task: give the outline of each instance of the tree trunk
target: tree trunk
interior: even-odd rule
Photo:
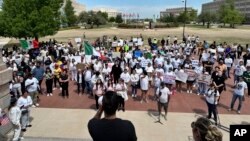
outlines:
[[[203,21],[203,26],[205,26],[205,21],[203,19],[202,23]]]
[[[207,28],[210,28],[210,22],[207,23]]]

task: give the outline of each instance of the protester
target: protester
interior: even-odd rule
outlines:
[[[21,112],[20,107],[17,106],[17,100],[16,98],[12,98],[10,104],[9,109],[8,107],[9,114],[9,118],[11,123],[12,123],[14,131],[14,135],[13,136],[12,141],[18,141],[20,138],[20,140],[24,139],[21,135],[21,124],[20,122],[22,113]]]
[[[25,82],[25,86],[28,93],[31,97],[33,102],[33,103],[32,107],[36,107],[39,106],[37,97],[38,95],[39,83],[37,79],[30,73],[29,75],[28,73],[28,78]]]
[[[62,97],[65,98],[65,97],[69,98],[69,92],[68,88],[69,84],[69,78],[67,74],[67,70],[63,70],[60,76],[59,81],[61,83],[62,93]]]
[[[91,136],[94,141],[101,141],[105,140],[112,141],[136,141],[137,139],[134,126],[133,125],[130,121],[120,119],[116,117],[116,112],[118,108],[119,103],[119,99],[116,93],[111,91],[109,91],[104,94],[102,102],[102,106],[99,109],[94,117],[89,121],[88,125],[88,129]],[[104,111],[104,118],[100,119],[103,113]]]
[[[168,88],[165,86],[167,85],[162,82],[161,85],[162,86],[158,88],[156,92],[156,94],[158,101],[157,99],[158,103],[158,111],[159,115],[158,119],[160,120],[161,113],[161,109],[163,108],[165,112],[164,119],[167,120],[168,104],[169,106],[170,95],[172,94]]]
[[[83,94],[85,89],[85,84],[83,71],[80,69],[78,69],[76,77],[77,87],[77,92],[79,96],[80,94],[80,88],[81,90],[81,94]]]
[[[23,132],[26,132],[26,128],[28,127],[32,127],[32,125],[30,123],[30,111],[31,113],[30,107],[34,106],[33,105],[33,102],[31,96],[28,95],[28,93],[25,93],[18,99],[17,104],[17,105],[20,109],[22,114],[21,117],[21,127]]]
[[[115,90],[119,97],[119,104],[118,111],[121,110],[123,110],[124,113],[125,109],[125,101],[128,100],[127,91],[127,87],[123,79],[119,79],[119,82],[116,84],[115,89]]]
[[[53,76],[52,72],[49,67],[47,69],[46,67],[45,77],[44,75],[46,82],[45,80],[47,92],[47,96],[52,96],[53,94],[53,80],[54,76]]]
[[[98,100],[100,96],[101,97],[104,93],[103,93],[105,89],[105,87],[102,81],[100,80],[102,79],[97,79],[96,83],[94,85],[93,89],[96,102],[96,109],[100,109],[99,108]]]
[[[147,104],[148,102],[147,98],[147,94],[149,87],[149,79],[147,75],[147,73],[145,70],[142,75],[140,77],[140,85],[142,96],[141,97],[141,101],[139,102],[143,103],[144,100]]]
[[[231,111],[233,108],[236,100],[239,99],[239,104],[237,109],[237,113],[240,114],[240,111],[242,107],[242,102],[244,101],[246,93],[247,93],[248,87],[246,83],[246,81],[245,83],[243,77],[239,77],[239,82],[237,82],[236,86],[233,92],[233,95],[229,111]]]
[[[39,81],[39,91],[38,89],[39,93],[43,94],[42,93],[42,89],[41,85],[43,80],[43,77],[45,72],[44,68],[41,67],[41,62],[37,62],[36,65],[37,66],[33,69],[32,73],[35,78]]]

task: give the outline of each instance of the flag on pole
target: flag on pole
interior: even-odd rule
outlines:
[[[39,48],[39,44],[38,40],[34,40],[32,41],[33,47],[34,48]]]
[[[92,55],[100,57],[101,56],[99,52],[96,51],[94,47],[87,42],[84,42],[85,54],[86,55]]]
[[[29,48],[29,44],[27,40],[19,40],[22,48],[24,49],[28,49]]]

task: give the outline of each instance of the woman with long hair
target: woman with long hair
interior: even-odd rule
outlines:
[[[195,82],[197,75],[195,71],[193,69],[191,64],[187,70],[186,68],[185,72],[188,74],[187,83],[186,81],[187,85],[187,93],[192,93],[190,94],[194,93],[192,91],[194,82]]]
[[[18,139],[23,139],[23,137],[21,137],[21,126],[20,121],[22,113],[20,109],[17,105],[17,100],[16,98],[12,98],[10,104],[9,108],[8,109],[9,113],[9,117],[12,124],[13,124],[14,134],[13,139],[11,140],[16,141],[20,140]]]
[[[110,80],[109,78],[108,83],[107,81],[105,88],[106,86],[105,90],[108,91],[114,91],[115,86],[111,78]]]
[[[52,95],[53,87],[53,79],[54,77],[50,68],[48,68],[50,67],[46,68],[45,74],[45,78],[46,82],[45,80],[47,92],[47,96],[52,96],[53,94]]]
[[[219,129],[215,126],[213,126],[211,122],[207,119],[203,117],[201,117],[196,120],[196,121],[191,123],[191,125],[194,141],[222,141],[223,135]]]
[[[95,98],[96,102],[96,109],[99,109],[99,105],[98,101],[99,97],[100,97],[105,93],[103,93],[105,89],[104,85],[101,80],[102,79],[97,79],[96,83],[93,88]]]

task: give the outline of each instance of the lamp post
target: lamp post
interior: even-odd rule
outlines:
[[[185,0],[181,1],[185,3],[185,7],[184,10],[185,8],[184,15],[185,15],[184,19],[183,32],[183,39],[184,41],[185,35],[186,22],[187,8],[187,0]]]

